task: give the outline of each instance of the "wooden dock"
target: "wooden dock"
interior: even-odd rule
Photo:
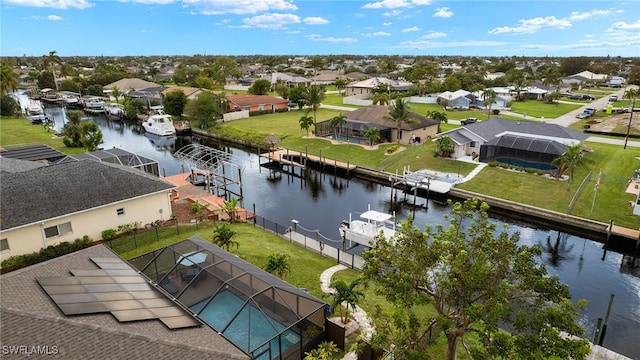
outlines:
[[[349,171],[355,170],[357,166],[348,162],[343,162],[319,156],[307,154],[300,152],[287,149],[279,149],[260,154],[260,156],[280,163],[294,166],[305,167],[305,160],[334,167],[343,169]],[[298,158],[301,160],[299,161],[290,160],[293,158]]]

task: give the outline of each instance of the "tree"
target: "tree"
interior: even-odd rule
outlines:
[[[519,232],[510,234],[506,229],[497,232],[497,225],[489,220],[487,204],[471,198],[463,203],[452,203],[448,226],[442,224],[422,230],[413,225],[411,219],[403,223],[397,235],[392,239],[381,239],[373,249],[364,253],[363,277],[368,281],[376,281],[378,292],[403,310],[399,317],[408,318],[411,331],[396,331],[394,321],[382,321],[375,337],[378,344],[396,344],[395,353],[403,357],[422,351],[429,346],[428,336],[430,331],[442,332],[447,340],[447,360],[455,360],[458,343],[463,343],[471,358],[531,359],[552,358],[585,359],[590,350],[589,341],[576,337],[584,331],[576,322],[579,315],[578,308],[585,305],[583,299],[575,304],[570,301],[571,295],[567,286],[560,283],[558,278],[549,276],[540,260],[541,250],[539,246],[518,245]],[[432,304],[437,314],[434,318],[420,318],[414,311],[414,306]],[[464,339],[470,333],[477,333],[479,344],[470,349]],[[560,332],[577,336],[573,338],[562,336]]]
[[[62,142],[68,147],[82,147],[81,119],[83,114],[81,111],[74,110],[76,111],[67,111],[66,114],[69,121],[65,124],[62,130],[62,133],[65,137]]]
[[[284,99],[288,99],[288,98],[290,87],[283,83],[278,83],[275,88],[275,90],[276,94]]]
[[[114,97],[117,104],[119,103],[119,99],[122,94],[117,86],[114,85],[112,88],[112,94]]]
[[[435,140],[436,144],[436,148],[435,152],[436,156],[443,157],[450,157],[452,153],[453,153],[455,149],[454,144],[452,140],[449,136],[440,136]]]
[[[338,79],[337,77],[334,83],[339,92],[341,93],[342,89],[344,89],[349,82],[346,78],[342,78],[340,76]]]
[[[191,204],[191,211],[196,217],[196,229],[198,228],[198,224],[204,216],[204,212],[206,208],[204,205],[199,203],[199,201],[196,201]]]
[[[362,279],[358,278],[348,284],[342,280],[335,280],[331,282],[330,287],[333,291],[331,294],[332,300],[332,309],[340,308],[340,315],[342,323],[347,323],[348,311],[343,312],[341,304],[346,303],[347,311],[349,307],[353,310],[355,310],[358,303],[364,296],[365,294],[355,288],[361,283]]]
[[[182,90],[173,90],[164,95],[162,101],[165,112],[173,116],[177,116],[181,118],[188,101],[187,97]]]
[[[257,79],[250,87],[248,91],[249,91],[250,94],[261,95],[265,95],[270,91],[271,87],[271,81],[267,79],[263,78],[259,79]]]
[[[403,98],[399,97],[389,106],[389,115],[386,117],[396,122],[397,127],[397,131],[396,135],[398,144],[400,143],[401,133],[401,128],[403,124],[410,121],[410,108],[408,103]]]
[[[314,121],[313,117],[308,116],[310,110],[306,110],[303,116],[299,119],[300,128],[306,131],[306,135],[308,138],[309,134],[309,129],[313,124],[314,126]]]
[[[235,221],[238,202],[238,199],[232,197],[230,201],[223,200],[223,205],[222,210],[227,214],[229,218],[229,222],[232,223]]]
[[[442,86],[445,91],[456,91],[460,89],[462,85],[460,80],[456,77],[452,75],[448,75],[444,80]]]
[[[382,92],[382,93],[377,92],[373,94],[372,101],[373,105],[379,104],[380,105],[389,105],[389,96],[386,92]]]
[[[61,58],[57,55],[57,50],[49,51],[49,55],[44,58],[44,66],[45,70],[48,66],[51,66],[51,75],[53,79],[53,84],[52,88],[58,89],[57,80],[56,82],[55,73],[55,65],[58,64],[62,64],[62,62]]]
[[[369,139],[371,148],[373,145],[374,141],[378,141],[380,138],[380,131],[379,129],[375,127],[370,127],[372,128],[367,129],[363,135]]]
[[[99,145],[103,143],[103,135],[99,125],[92,121],[88,121],[82,123],[80,127],[81,141],[86,151],[95,151]]]
[[[559,71],[558,68],[554,67],[549,67],[545,70],[544,75],[544,77],[542,83],[545,87],[547,91],[548,94],[549,91],[549,87],[558,84],[561,80],[561,76]],[[556,90],[557,92],[561,89],[557,88]]]
[[[298,105],[298,108],[302,108],[303,105],[304,107],[305,102],[306,88],[304,87],[299,86],[297,87],[291,88],[288,95],[288,99],[290,103],[294,103]]]
[[[340,349],[332,342],[324,341],[318,345],[318,347],[314,349],[309,352],[305,352],[304,360],[329,360],[334,359],[336,355],[340,354]]]
[[[223,94],[218,95],[208,91],[204,91],[196,96],[196,98],[188,102],[185,108],[185,112],[192,121],[199,121],[203,128],[207,128],[218,119],[222,116],[223,112],[222,108],[225,102]]]
[[[272,253],[267,256],[267,263],[264,267],[264,270],[284,280],[291,272],[289,261],[289,256],[286,254],[276,253]]]
[[[314,130],[318,130],[315,127],[317,124],[317,112],[324,98],[324,90],[321,86],[317,85],[312,85],[307,87],[305,92],[304,99],[304,104],[310,107],[313,112],[314,124]]]
[[[582,150],[582,144],[578,143],[567,147],[565,153],[558,157],[553,160],[551,164],[558,166],[556,173],[556,178],[560,178],[564,173],[568,171],[569,175],[568,188],[574,175],[575,169],[579,167],[586,167],[590,163],[590,159],[588,159],[584,156],[584,152]]]
[[[21,111],[20,105],[13,97],[9,95],[4,94],[0,96],[0,114],[3,116],[14,116],[18,115]]]
[[[525,72],[514,68],[509,70],[505,73],[505,77],[509,83],[513,86],[517,94],[516,99],[518,101],[522,101],[521,93],[524,88],[529,85],[530,82]]]
[[[497,94],[494,90],[489,88],[490,89],[485,89],[482,95],[482,98],[484,103],[488,110],[487,117],[489,120],[491,116],[491,110],[493,102],[495,102]]]
[[[346,116],[342,113],[338,113],[340,114],[334,117],[330,120],[330,126],[334,128],[334,132],[336,133],[336,139],[339,140],[340,138],[342,126],[347,123]]]
[[[4,65],[0,66],[0,96],[16,90],[18,86],[17,78],[16,75],[11,67]]]
[[[426,114],[427,117],[429,117],[438,122],[438,128],[437,130],[439,134],[441,131],[441,123],[447,123],[448,121],[448,117],[446,111],[442,111],[442,112],[435,110],[431,111],[428,111]]]
[[[213,238],[213,243],[226,250],[229,251],[229,248],[234,244],[237,250],[240,244],[232,238],[237,234],[228,224],[223,224],[221,225],[219,224],[214,227]]]

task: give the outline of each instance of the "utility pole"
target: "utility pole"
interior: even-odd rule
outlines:
[[[625,138],[624,147],[622,148],[626,149],[628,140],[629,137],[631,124],[637,96],[637,94],[640,90],[635,90],[631,89],[627,91],[634,91],[634,97],[630,111],[629,124],[628,122],[627,132]]]

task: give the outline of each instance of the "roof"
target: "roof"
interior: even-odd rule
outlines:
[[[199,88],[183,86],[171,86],[167,88],[161,91],[161,92],[164,96],[170,92],[177,90],[181,91],[188,97],[203,91],[203,89]]]
[[[535,152],[557,155],[561,155],[565,153],[567,149],[566,146],[552,139],[545,139],[535,138],[524,136],[506,135],[494,139],[485,145],[493,145],[499,147],[521,150]]]
[[[137,90],[135,91],[162,86],[159,84],[140,79],[136,78],[125,78],[104,86],[103,88],[106,89],[112,90],[115,85],[118,89],[125,92],[131,90]]]
[[[413,83],[407,81],[399,80],[395,80],[383,77],[376,77],[354,82],[347,85],[349,87],[362,88],[366,88],[373,89],[377,87],[381,84],[386,84],[390,85],[392,90],[402,91],[407,90],[413,87]]]
[[[559,125],[554,124],[525,121],[518,121],[499,118],[492,118],[492,119],[481,121],[463,127],[486,141],[490,141],[497,136],[502,136],[508,134],[519,134],[537,137],[543,137],[551,139],[566,139],[566,140],[582,142],[588,138],[588,135],[582,133]],[[460,131],[464,128],[459,128],[452,131],[453,132]]]
[[[471,94],[470,92],[462,89],[460,89],[453,92],[446,91],[437,96],[440,98],[451,100],[459,98],[464,97]]]
[[[48,166],[14,174],[2,172],[0,182],[0,204],[2,220],[1,229],[4,230],[90,209],[108,204],[169,190],[175,187],[160,178],[148,174],[142,171],[123,166],[93,161],[79,161]]]
[[[33,161],[44,160],[52,162],[65,157],[65,154],[44,144],[37,145],[33,145],[14,148],[10,149],[0,152],[0,156],[6,158],[10,158]]]
[[[5,173],[17,173],[27,171],[48,165],[41,162],[36,162],[32,161],[9,158],[0,158],[0,172]]]
[[[172,331],[160,322],[155,320],[120,323],[115,317],[108,313],[68,316],[64,315],[36,282],[36,278],[56,276],[70,276],[69,271],[75,269],[86,270],[97,269],[96,265],[90,261],[90,257],[119,258],[112,251],[103,245],[98,245],[0,276],[0,289],[3,295],[0,299],[1,321],[5,329],[20,329],[20,331],[1,331],[0,336],[0,343],[9,345],[38,346],[49,346],[49,351],[57,351],[60,357],[70,359],[86,358],[89,353],[92,358],[101,359],[111,358],[116,359],[141,358],[166,359],[249,359],[249,357],[209,327],[205,326]]]
[[[242,107],[245,106],[265,104],[274,104],[289,103],[286,99],[269,96],[265,95],[237,94],[239,95],[226,95],[227,100],[235,105]]]
[[[389,118],[389,109],[387,106],[379,105],[371,105],[346,113],[345,115],[348,122],[354,120],[363,122],[372,123],[390,128],[397,128],[397,125],[395,121]],[[406,130],[411,130],[436,125],[439,123],[435,120],[415,113],[410,113],[409,117],[413,122],[405,122],[401,125],[401,129]]]

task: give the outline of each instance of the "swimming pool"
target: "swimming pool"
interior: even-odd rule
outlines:
[[[300,341],[300,336],[293,331],[287,329],[281,337],[282,341],[279,347],[277,337],[264,346],[260,346],[286,329],[284,325],[262,313],[257,307],[247,304],[243,309],[244,301],[229,291],[223,291],[215,296],[205,309],[206,299],[192,306],[191,310],[199,315],[202,320],[218,331],[224,331],[223,335],[237,346],[249,353],[261,353],[271,345],[271,354],[274,359],[280,354],[280,348],[283,352]],[[261,359],[269,359],[268,354],[257,358]],[[229,321],[233,321],[228,327]]]
[[[531,162],[513,158],[497,158],[494,160],[500,163],[526,168],[541,170],[546,171],[552,171],[557,170],[557,167],[553,165],[545,163]]]
[[[331,135],[327,135],[326,138],[329,139],[333,140],[337,140],[341,142],[345,142],[357,144],[362,144],[369,145],[370,141],[367,139],[360,138],[356,137],[352,137],[341,135],[335,136],[337,135],[333,134]]]

